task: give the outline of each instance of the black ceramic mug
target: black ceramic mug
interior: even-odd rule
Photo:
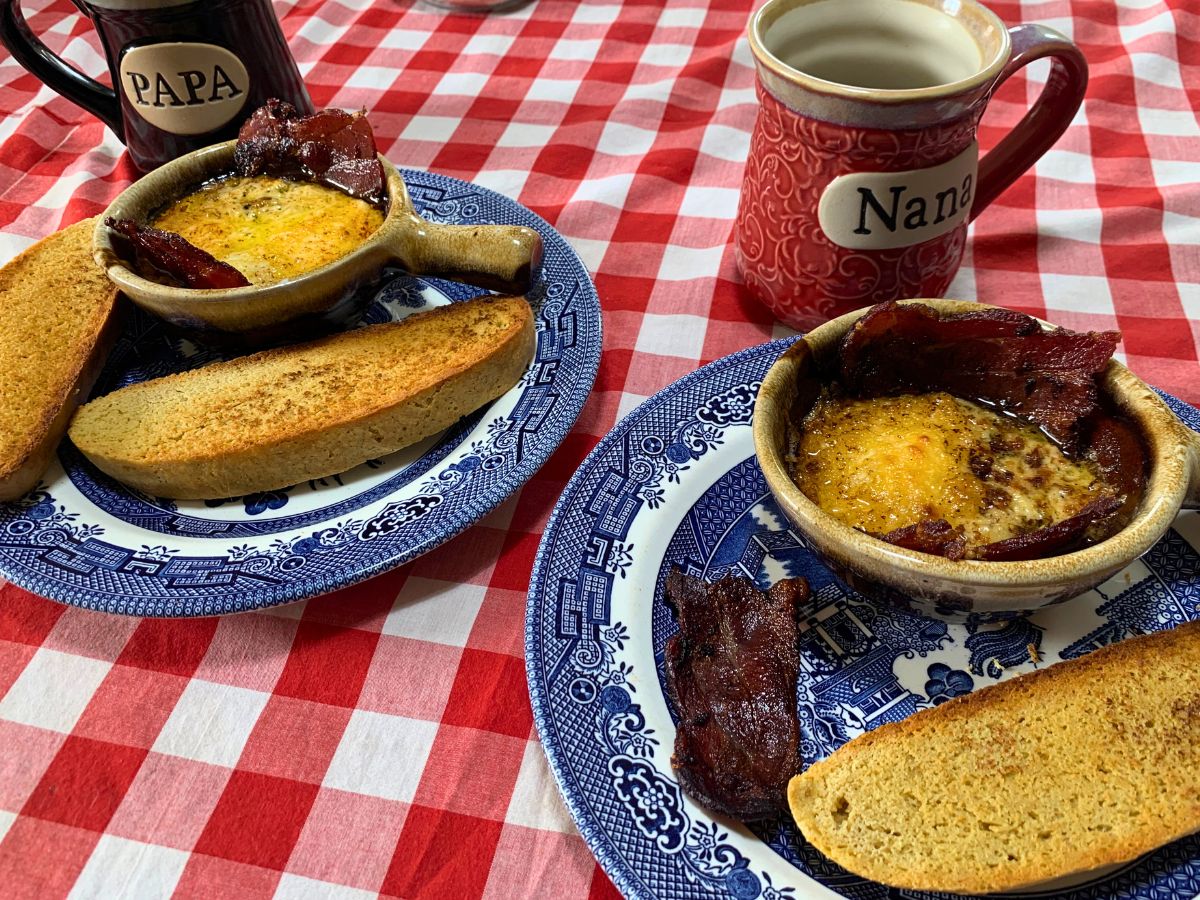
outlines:
[[[19,8],[19,0],[0,0],[0,40],[21,65],[56,91],[100,118],[125,142],[135,166],[146,171],[194,149],[235,136],[242,121],[271,96],[290,102],[303,112],[312,112],[313,107],[269,0],[73,0],[92,21],[101,39],[115,88],[109,88],[81,74],[51,52],[32,33]]]

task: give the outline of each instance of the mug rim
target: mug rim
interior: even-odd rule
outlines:
[[[976,0],[959,0],[959,10],[970,7],[993,25],[999,35],[1000,45],[990,60],[971,76],[951,82],[920,88],[872,88],[845,84],[816,77],[786,63],[769,50],[764,39],[769,26],[783,15],[798,7],[836,0],[767,0],[750,18],[747,29],[750,47],[757,63],[788,83],[816,93],[848,100],[887,104],[898,104],[938,100],[957,96],[984,87],[997,79],[1011,55],[1011,36],[1007,25],[991,10]],[[919,0],[890,0],[890,2],[917,2],[957,21],[962,17],[948,12],[942,4],[923,3]]]
[[[161,9],[166,9],[184,5],[193,0],[82,0],[83,4],[92,9],[101,10],[105,12],[150,11]]]

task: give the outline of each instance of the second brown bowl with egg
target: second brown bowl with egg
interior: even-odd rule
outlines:
[[[149,225],[171,203],[211,181],[228,176],[234,169],[235,140],[191,152],[143,177],[118,196],[100,218],[94,236],[94,257],[110,278],[136,305],[201,338],[251,346],[309,337],[311,332],[338,327],[352,321],[370,301],[369,292],[358,290],[378,278],[384,268],[392,265],[415,275],[447,278],[506,293],[525,294],[540,265],[542,249],[538,233],[525,227],[505,225],[448,225],[426,221],[416,211],[399,171],[380,156],[387,187],[382,225],[348,252],[309,271],[269,283],[222,289],[195,289],[161,283],[140,273],[105,220],[111,217]],[[326,226],[317,216],[313,228]]]
[[[1061,555],[1015,561],[946,558],[897,546],[846,525],[816,505],[793,481],[787,461],[789,430],[829,379],[842,340],[868,310],[859,310],[828,322],[791,346],[767,373],[757,396],[753,426],[756,452],[768,486],[780,507],[811,548],[854,588],[871,597],[933,611],[995,615],[1031,610],[1073,597],[1104,582],[1149,549],[1168,528],[1181,507],[1200,507],[1200,438],[1178,421],[1162,399],[1118,362],[1110,360],[1100,376],[1100,389],[1114,409],[1137,429],[1146,450],[1147,474],[1140,502],[1125,526],[1099,543]],[[943,315],[990,308],[975,303],[947,300],[915,300]]]

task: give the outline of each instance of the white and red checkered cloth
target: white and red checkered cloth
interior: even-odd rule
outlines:
[[[568,238],[594,273],[604,309],[605,351],[596,387],[574,432],[540,473],[517,495],[451,543],[390,574],[308,603],[218,619],[162,622],[106,616],[46,602],[12,586],[0,587],[0,894],[6,897],[494,897],[612,897],[616,892],[591,858],[556,794],[532,724],[522,659],[523,604],[538,539],[565,482],[598,439],[642,399],[701,364],[781,332],[742,287],[733,263],[730,235],[755,108],[751,59],[743,36],[750,0],[538,0],[515,12],[481,17],[449,14],[406,0],[300,0],[275,6],[317,105],[367,109],[384,151],[397,164],[443,172],[499,190],[540,213]],[[952,294],[1012,306],[1076,329],[1121,329],[1124,357],[1135,373],[1193,403],[1200,401],[1200,13],[1193,0],[1007,0],[990,4],[1007,22],[1042,21],[1072,36],[1091,62],[1092,80],[1085,106],[1059,144],[980,218]],[[99,212],[135,175],[113,134],[4,57],[0,58],[0,261],[63,225]],[[25,4],[34,28],[52,48],[92,75],[105,71],[96,36],[68,0]],[[1045,76],[1037,65],[1000,91],[980,131],[985,151],[1016,121]]]

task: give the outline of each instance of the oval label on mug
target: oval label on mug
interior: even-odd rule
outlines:
[[[922,243],[945,234],[967,220],[973,202],[978,165],[978,143],[972,142],[968,148],[952,159],[935,167],[901,172],[858,172],[837,177],[826,187],[818,207],[819,224],[831,241],[846,248],[876,250],[898,248]]]
[[[205,43],[164,42],[134,47],[124,52],[120,65],[121,89],[132,108],[152,125],[165,131],[182,135],[202,134],[220,128],[240,112],[248,96],[249,78],[246,68],[237,56],[224,47]]]

